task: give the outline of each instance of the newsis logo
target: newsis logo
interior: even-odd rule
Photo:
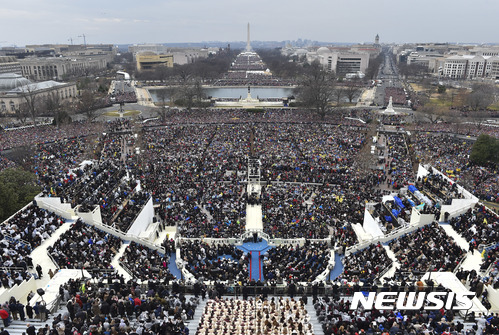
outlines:
[[[447,310],[467,310],[471,308],[473,304],[471,300],[474,296],[474,293],[435,292],[425,293],[427,292],[384,292],[378,293],[370,291],[367,297],[361,292],[355,292],[350,306],[350,310],[356,310],[361,304],[367,310],[371,310],[374,308],[378,310],[419,310],[423,308],[426,310],[439,310],[443,308]]]

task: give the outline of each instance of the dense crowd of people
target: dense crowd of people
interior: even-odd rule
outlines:
[[[0,172],[6,169],[13,168],[17,166],[15,162],[12,161],[5,157],[1,156],[0,157]]]
[[[164,280],[167,283],[175,278],[169,270],[170,254],[162,254],[157,251],[133,242],[129,243],[120,259],[120,263],[125,267],[133,278],[142,280],[143,281],[152,281],[160,279]]]
[[[100,280],[98,284],[87,282],[84,286],[86,291],[82,291],[82,287],[77,281],[71,280],[66,284],[60,287],[60,292],[67,302],[67,312],[56,316],[51,328],[57,333],[64,333],[68,331],[73,334],[93,333],[97,334],[130,333],[175,334],[188,335],[190,330],[185,325],[192,317],[200,300],[193,297],[188,299],[184,295],[169,290],[164,284],[157,282],[150,282],[145,291],[134,282],[125,283],[123,278],[109,278],[106,283]]]
[[[481,244],[486,245],[492,243],[496,243],[499,239],[499,217],[490,211],[483,205],[477,205],[476,207],[457,217],[452,218],[449,223],[451,224],[454,229],[466,239],[472,249],[477,249]]]
[[[369,286],[384,273],[384,271],[390,268],[392,261],[389,257],[384,247],[380,244],[371,244],[370,246],[353,254],[348,255],[347,257],[343,258],[344,268],[343,272],[340,276],[340,280],[357,283],[361,282],[365,285]]]
[[[392,97],[393,104],[406,105],[407,105],[407,98],[408,96],[402,87],[385,87],[385,97],[384,101],[386,106],[389,102],[390,97]]]
[[[57,264],[61,268],[73,269],[77,268],[94,269],[112,269],[111,261],[118,251],[122,243],[122,239],[86,224],[79,218],[74,224],[72,224],[70,229],[60,236],[58,240],[50,247],[47,250],[48,253]]]
[[[311,242],[307,240],[304,246],[294,245],[280,245],[267,251],[263,258],[264,268],[264,276],[266,280],[280,282],[284,281],[288,283],[295,282],[302,282],[309,283],[316,279],[327,267],[330,259],[331,253],[327,242]]]
[[[261,335],[265,334],[294,335],[313,335],[313,330],[308,313],[302,300],[286,299],[281,298],[265,300],[258,299],[254,300],[225,299],[208,300],[197,333],[198,335],[231,334],[252,334]]]
[[[243,253],[243,251],[233,246],[226,244],[216,244],[210,245],[204,242],[187,240],[182,240],[180,247],[182,260],[186,262],[189,271],[198,279],[202,279],[210,281],[246,281],[249,277],[248,267],[249,261],[248,255]]]
[[[323,123],[318,115],[297,110],[270,110],[254,113],[238,109],[219,111],[208,110],[174,111],[164,120],[149,123],[134,137],[129,131],[136,125],[123,119],[105,126],[110,134],[99,136],[96,141],[81,137],[91,133],[92,124],[82,123],[81,128],[54,135],[52,130],[34,130],[37,145],[33,159],[25,163],[36,172],[45,196],[58,197],[85,212],[99,206],[104,223],[126,232],[150,196],[162,221],[159,226],[177,226],[177,234],[183,237],[207,237],[218,238],[239,237],[245,231],[246,205],[262,205],[263,231],[273,238],[306,238],[305,247],[283,245],[269,250],[262,259],[265,280],[269,283],[282,282],[296,283],[311,282],[327,269],[332,246],[348,248],[359,241],[351,225],[363,222],[366,201],[380,200],[383,189],[396,190],[415,183],[421,191],[446,203],[460,197],[456,185],[437,175],[415,181],[413,157],[435,165],[449,175],[472,175],[474,191],[490,197],[497,195],[497,175],[493,167],[477,168],[466,163],[469,145],[451,136],[419,133],[411,138],[400,134],[382,135],[385,148],[378,147],[378,154],[385,157],[380,170],[371,170],[363,151],[372,129],[344,116],[369,120],[375,117],[371,111],[359,110],[326,114]],[[41,209],[29,207],[1,227],[2,265],[24,270],[0,271],[1,285],[7,287],[29,278],[33,266],[29,253],[48,238],[64,221]],[[399,272],[453,271],[465,253],[435,223],[391,242],[390,246],[401,265]],[[118,238],[77,221],[48,251],[61,268],[111,268],[110,262],[121,244]],[[194,278],[212,281],[249,280],[249,255],[230,245],[183,241],[180,247],[181,256]],[[175,243],[168,239],[162,245],[166,251],[165,255],[133,242],[125,250],[121,262],[134,278],[151,282],[164,278],[167,283],[175,278],[169,270]],[[341,281],[371,284],[392,264],[384,247],[378,244],[344,258],[345,270],[340,277]],[[497,216],[480,206],[451,221],[452,226],[475,248],[498,241]],[[409,209],[418,203],[410,192],[399,196],[406,209],[402,209],[397,201],[387,201],[379,215],[383,217],[395,215],[394,223],[387,231],[409,222]],[[261,196],[257,197],[247,188],[248,168],[261,171]],[[483,266],[497,264],[497,249],[491,249]],[[490,284],[497,283],[497,266],[491,266]],[[248,166],[248,156],[260,161],[258,168]],[[80,161],[91,156],[99,159],[80,167]],[[311,242],[307,239],[327,239],[331,247],[325,242]],[[25,130],[12,130],[22,137]],[[141,147],[140,155],[135,153],[134,147]],[[55,141],[51,136],[67,138]],[[427,156],[432,149],[439,153]]]
[[[466,252],[450,237],[446,234],[443,228],[436,223],[432,223],[413,232],[398,238],[390,242],[390,247],[393,251],[400,265],[399,271],[408,272],[423,272],[432,271],[436,272],[441,271],[453,271],[457,266]]]
[[[94,134],[99,134],[102,130],[102,123],[92,123],[83,121],[81,122],[76,122],[58,127],[51,125],[43,125],[34,127],[22,128],[17,128],[0,132],[0,150],[3,150],[36,144],[52,142],[68,138],[73,138],[91,135]]]
[[[481,314],[473,316],[469,320],[475,324],[473,329],[466,329],[463,320],[457,320],[453,311],[444,309],[429,311],[424,309],[411,311],[391,310],[366,310],[360,309],[350,310],[350,301],[341,297],[333,296],[325,296],[317,299],[314,304],[318,319],[321,323],[325,335],[342,334],[397,334],[401,333],[408,334],[493,334],[498,332],[499,319],[497,315],[492,314],[486,316]]]
[[[14,241],[21,241],[28,244],[30,249],[32,250],[39,246],[44,241],[50,237],[65,221],[64,219],[52,213],[33,204],[32,204],[16,214],[0,226],[0,233],[4,236],[9,236]]]

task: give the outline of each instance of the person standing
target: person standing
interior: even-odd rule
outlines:
[[[39,263],[38,265],[37,263],[36,270],[39,278],[42,278],[43,273],[42,268]]]

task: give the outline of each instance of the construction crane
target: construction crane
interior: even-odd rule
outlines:
[[[86,46],[86,38],[85,34],[81,34],[83,35],[79,35],[78,37],[83,37],[84,41],[84,45]]]
[[[67,40],[71,42],[71,45],[73,45],[73,39],[71,37]]]

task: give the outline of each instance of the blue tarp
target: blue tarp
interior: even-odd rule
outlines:
[[[392,217],[390,216],[385,216],[385,220],[389,222],[392,222]]]
[[[392,209],[392,213],[395,217],[399,217],[398,216],[400,213],[401,212],[395,209]]]
[[[406,208],[405,207],[402,202],[402,200],[398,197],[394,196],[393,199],[394,197],[395,203],[396,203],[398,207],[402,208]]]
[[[417,191],[417,188],[413,185],[409,185],[408,188],[409,191],[413,193]]]

